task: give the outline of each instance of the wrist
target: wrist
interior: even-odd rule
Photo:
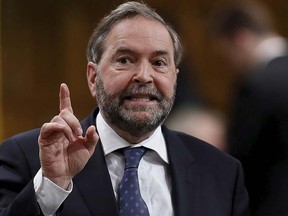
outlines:
[[[43,177],[47,178],[48,179],[55,184],[65,190],[68,190],[70,185],[71,185],[72,177],[65,176],[57,177],[52,177],[48,175],[45,175],[43,172]]]

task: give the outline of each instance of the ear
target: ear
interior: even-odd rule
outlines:
[[[96,84],[97,68],[97,64],[96,64],[92,62],[88,62],[87,67],[87,78],[88,86],[90,90],[92,97],[96,99]]]
[[[236,47],[243,49],[250,49],[251,47],[251,41],[254,42],[253,37],[254,39],[254,33],[252,33],[249,29],[243,28],[238,30],[237,30],[233,39],[233,41]]]
[[[177,67],[175,71],[176,73],[176,78],[175,76],[176,81],[175,81],[176,83],[178,79],[179,69]]]

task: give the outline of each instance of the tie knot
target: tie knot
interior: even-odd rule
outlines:
[[[146,150],[144,147],[136,147],[134,148],[126,148],[124,151],[125,165],[125,169],[130,168],[138,168],[139,164],[140,161],[144,154],[145,154]]]

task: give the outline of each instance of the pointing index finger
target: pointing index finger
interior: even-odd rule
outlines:
[[[64,83],[63,82],[60,86],[59,98],[60,104],[59,109],[60,107],[60,112],[65,109],[66,109],[72,113],[73,113],[72,104],[71,106],[70,92],[68,86]]]

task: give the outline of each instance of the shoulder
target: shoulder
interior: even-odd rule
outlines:
[[[38,137],[40,132],[40,128],[36,128],[38,129],[35,129],[20,133],[13,136],[4,140],[1,146],[12,145],[20,145],[20,146],[24,145],[28,145],[32,143],[38,143]]]
[[[27,131],[20,133],[17,134],[3,141],[2,145],[7,145],[7,143],[19,143],[23,144],[27,142],[28,141],[35,141],[35,138],[37,142],[37,140],[40,132],[40,128],[36,128],[38,129],[35,129]]]
[[[208,184],[203,183],[204,187],[208,187],[213,190],[217,187],[222,187],[224,191],[227,189],[227,185],[235,185],[238,178],[243,183],[243,169],[241,163],[235,158],[228,154],[205,142],[190,135],[184,133],[171,130],[165,129],[166,137],[173,139],[167,142],[168,152],[172,170],[177,170],[181,167],[185,167],[188,176],[195,176],[202,181]],[[209,181],[213,178],[213,182]]]
[[[273,68],[281,70],[285,70],[286,69],[287,71],[287,67],[285,66],[288,66],[288,56],[280,56],[282,57],[278,57],[271,60],[267,66],[268,70],[269,68]]]
[[[267,88],[271,87],[271,85],[275,88],[279,86],[279,85],[283,85],[287,86],[288,73],[288,56],[281,56],[283,57],[278,57],[271,60],[264,66],[263,65],[262,70],[258,71],[255,72],[251,77],[253,82]]]
[[[17,134],[3,141],[4,142],[0,144],[0,153],[2,156],[3,152],[7,154],[22,154],[31,155],[36,154],[38,157],[38,138],[40,130],[39,128]]]
[[[171,143],[171,145],[175,145],[177,149],[178,145],[183,145],[185,150],[198,162],[202,164],[214,165],[219,164],[230,164],[234,165],[239,166],[239,162],[238,160],[227,153],[206,142],[195,137],[185,133],[164,128],[164,133],[168,133],[171,137],[175,137],[174,140],[178,139],[178,143]]]
[[[39,156],[38,139],[40,129],[35,129],[26,132],[20,133],[5,140],[0,146],[0,163],[9,164],[8,166],[18,167],[25,167],[25,170],[28,166],[32,173],[36,173],[40,166]]]
[[[212,161],[214,157],[218,162],[218,160],[222,161],[234,161],[234,162],[238,161],[227,153],[204,141],[190,135],[180,132],[176,132],[187,148],[191,153],[194,157],[198,157],[198,159],[207,160],[208,158]],[[206,157],[201,157],[204,156]]]

